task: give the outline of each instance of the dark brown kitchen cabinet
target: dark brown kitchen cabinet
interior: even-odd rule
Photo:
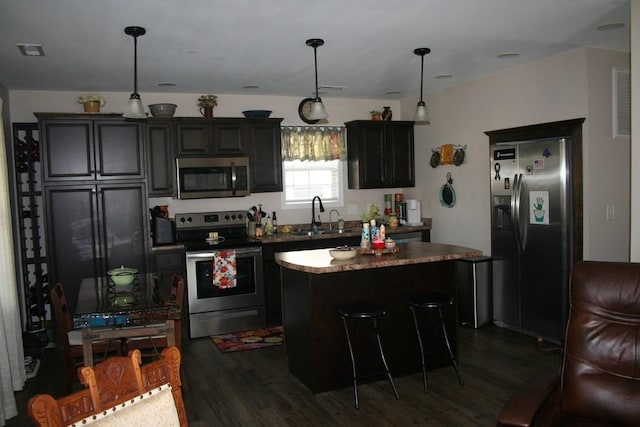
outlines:
[[[216,156],[247,156],[247,127],[244,119],[238,118],[230,118],[228,119],[214,119],[212,122],[213,135],[212,146],[212,153]]]
[[[347,130],[348,178],[349,189],[415,187],[414,135],[413,122],[405,121],[371,121],[360,120],[345,123]]]
[[[212,124],[210,119],[190,118],[180,118],[173,121],[175,127],[176,137],[176,153],[178,157],[209,156],[212,152]]]
[[[99,118],[89,118],[85,115],[77,114],[59,114],[35,113],[40,120],[39,124],[43,149],[43,181],[48,182],[62,182],[86,180],[144,179],[143,122],[127,120],[118,115],[103,115]]]
[[[246,155],[244,147],[246,136],[245,138],[244,120],[239,118],[220,119],[190,118],[177,118],[173,120],[176,132],[176,152],[178,157],[211,156],[231,156]]]
[[[47,220],[47,247],[49,275],[56,282],[62,282],[69,297],[69,304],[72,312],[75,308],[76,300],[82,280],[98,277],[105,277],[108,270],[123,265],[138,269],[140,275],[147,272],[147,248],[149,240],[148,232],[147,197],[145,182],[133,182],[91,183],[45,186],[45,208]]]
[[[175,197],[175,157],[225,157],[248,156],[250,163],[250,189],[252,193],[271,192],[279,192],[283,190],[282,176],[281,139],[280,128],[281,118],[264,119],[224,118],[205,119],[201,118],[180,118],[166,119],[148,119],[147,124],[147,176],[149,195]]]
[[[273,326],[282,325],[281,268],[275,261],[275,254],[279,252],[283,252],[314,249],[341,246],[358,246],[360,242],[360,236],[345,237],[296,241],[277,243],[263,244],[263,272],[266,320],[268,326]]]
[[[174,145],[173,130],[170,121],[153,121],[149,120],[147,124],[147,183],[148,195],[154,197],[159,197],[163,196],[170,197],[175,196],[175,166]]]
[[[247,151],[250,159],[251,183],[251,193],[272,192],[279,192],[283,191],[282,169],[281,138],[280,123],[282,119],[257,119],[248,121],[249,142]]]

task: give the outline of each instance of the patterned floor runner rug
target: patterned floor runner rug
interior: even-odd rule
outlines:
[[[211,337],[213,342],[221,352],[225,353],[263,348],[282,344],[284,340],[282,330],[282,326],[239,332],[216,335]]]

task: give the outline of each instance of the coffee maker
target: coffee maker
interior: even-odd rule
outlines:
[[[421,220],[421,210],[420,201],[413,199],[407,199],[405,203],[406,203],[406,209],[405,225],[412,226],[419,226],[424,224]]]

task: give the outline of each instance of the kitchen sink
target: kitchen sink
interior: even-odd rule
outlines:
[[[345,229],[341,231],[339,230],[320,230],[315,233],[310,230],[302,230],[292,231],[288,234],[295,236],[307,236],[320,235],[324,235],[343,234],[349,232],[358,231],[355,229]]]

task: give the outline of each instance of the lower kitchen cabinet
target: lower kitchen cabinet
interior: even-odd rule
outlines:
[[[186,277],[185,268],[185,255],[184,250],[180,249],[174,250],[156,250],[151,257],[150,267],[162,284],[164,289],[171,289],[173,282],[173,275],[176,274]]]
[[[74,311],[81,282],[84,278],[105,277],[108,270],[123,265],[135,268],[142,274],[147,273],[148,218],[146,184],[142,181],[129,183],[122,182],[98,184],[92,183],[72,185],[45,186],[45,203],[49,276],[51,282],[62,282],[69,300],[70,311]]]
[[[359,246],[360,242],[360,236],[353,236],[347,237],[324,239],[318,239],[280,243],[263,244],[263,261],[265,304],[266,320],[268,326],[282,325],[281,278],[280,266],[275,263],[275,253],[282,252],[323,248],[328,248],[345,245],[352,246]]]

